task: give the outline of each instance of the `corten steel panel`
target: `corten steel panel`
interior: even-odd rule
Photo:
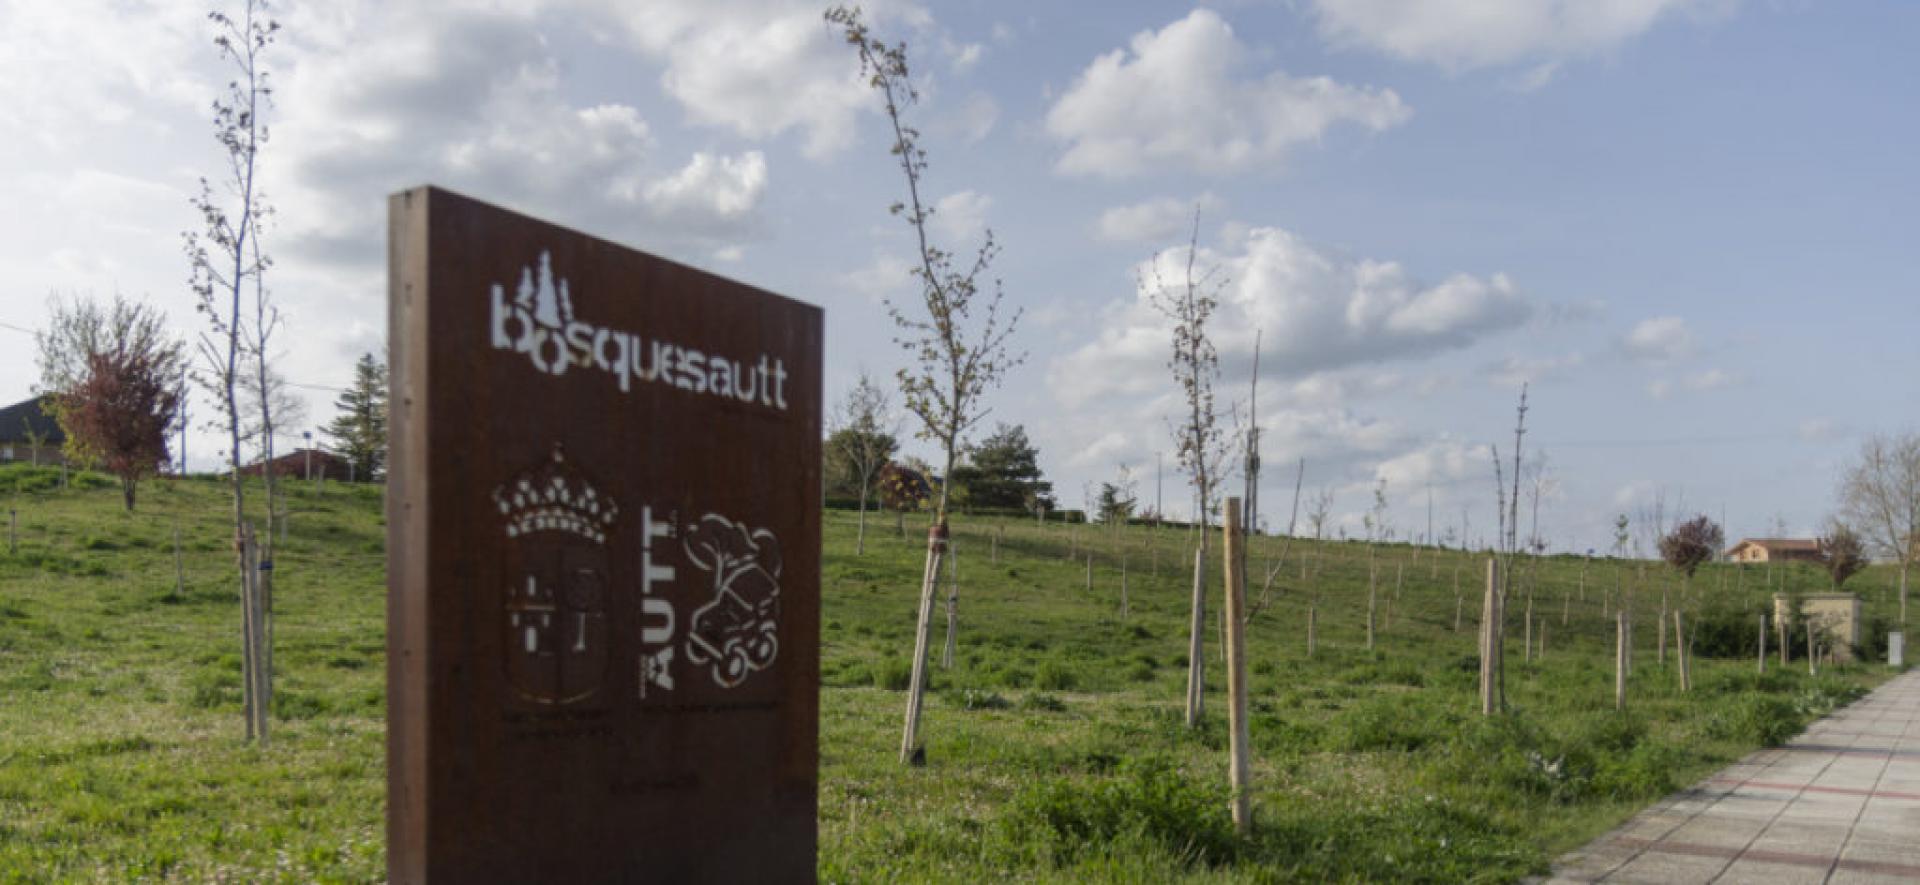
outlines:
[[[805,881],[814,877],[816,830],[820,449],[822,313],[816,308],[431,187],[396,194],[390,202],[392,414],[389,495],[389,872],[395,882]]]

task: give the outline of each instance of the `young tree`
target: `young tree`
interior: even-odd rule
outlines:
[[[1828,533],[1820,542],[1819,557],[1828,572],[1835,592],[1840,592],[1848,579],[1866,567],[1867,560],[1862,540],[1849,526],[1835,519],[1830,525]]]
[[[840,477],[855,490],[859,501],[859,510],[856,555],[864,555],[865,519],[868,499],[877,475],[897,449],[897,425],[890,416],[891,404],[887,391],[876,383],[870,374],[863,371],[840,404],[834,422],[837,426],[829,436],[827,448],[838,469],[828,471]]]
[[[260,363],[249,356],[246,371],[239,380],[244,411],[248,417],[243,419],[243,441],[257,452],[258,463],[264,465],[271,462],[274,450],[271,438],[283,432],[285,428],[302,424],[307,420],[307,407],[304,398],[297,394],[279,370],[268,366],[263,370]]]
[[[1846,467],[1839,496],[1843,518],[1859,529],[1876,552],[1899,562],[1900,623],[1907,621],[1908,577],[1912,564],[1920,557],[1920,434],[1908,433],[1895,436],[1872,436],[1863,443],[1856,461]]]
[[[226,161],[219,190],[204,176],[194,203],[203,227],[184,236],[198,308],[210,326],[201,336],[200,349],[207,373],[203,380],[222,406],[221,425],[228,435],[236,561],[242,577],[243,627],[248,640],[243,659],[243,690],[248,739],[265,739],[271,675],[264,670],[270,631],[264,624],[265,612],[255,601],[245,543],[248,531],[242,473],[244,432],[242,379],[250,351],[258,349],[271,330],[258,328],[272,315],[262,303],[266,262],[257,242],[268,208],[257,187],[260,151],[269,137],[262,118],[272,94],[264,64],[266,49],[275,41],[280,25],[269,16],[264,0],[244,0],[239,18],[219,11],[210,12],[218,55],[229,66],[231,79],[212,107],[215,135],[224,150]],[[249,285],[253,287],[252,311],[245,300]]]
[[[1099,519],[1110,527],[1117,528],[1123,526],[1133,517],[1137,504],[1137,484],[1130,469],[1124,463],[1120,465],[1116,480],[1101,483],[1096,503]]]
[[[905,179],[907,199],[890,208],[909,225],[919,248],[914,274],[922,290],[919,305],[903,306],[890,300],[886,307],[898,330],[896,341],[912,356],[917,366],[898,372],[906,409],[922,421],[919,436],[939,444],[945,462],[923,579],[913,672],[900,757],[903,764],[925,758],[917,739],[934,592],[945,545],[951,481],[965,433],[986,415],[981,400],[1023,356],[1010,351],[1006,345],[1022,314],[1002,315],[1003,291],[997,279],[989,279],[988,271],[999,250],[990,228],[972,259],[956,263],[954,254],[933,244],[933,207],[923,201],[921,190],[928,165],[918,131],[905,123],[905,110],[920,97],[912,82],[904,42],[890,44],[873,35],[858,10],[836,5],[824,13],[827,21],[841,30],[847,44],[854,49],[869,86],[880,94],[892,134],[890,149]]]
[[[151,307],[116,296],[109,307],[85,298],[51,301],[48,327],[36,333],[41,374],[40,387],[66,436],[65,455],[69,462],[98,465],[121,479],[125,510],[134,510],[138,480],[154,473],[168,460],[167,435],[181,403],[175,384],[184,358],[182,344],[166,330],[164,316]]]
[[[1663,559],[1683,576],[1679,610],[1685,611],[1690,595],[1691,581],[1699,566],[1713,559],[1724,544],[1724,533],[1720,526],[1703,514],[1677,525],[1659,541],[1659,551]],[[1680,616],[1676,611],[1675,620],[1674,642],[1682,689],[1690,690],[1690,663],[1685,636],[1679,628]]]
[[[356,363],[353,381],[335,400],[337,415],[321,432],[331,438],[331,447],[351,464],[355,479],[377,481],[384,477],[388,429],[388,377],[386,364],[366,352]]]
[[[1217,267],[1198,272],[1198,238],[1200,215],[1197,207],[1184,260],[1184,276],[1177,286],[1161,278],[1159,255],[1138,285],[1148,293],[1151,304],[1174,324],[1169,369],[1181,391],[1187,412],[1173,429],[1178,463],[1188,474],[1196,496],[1198,537],[1196,563],[1204,564],[1208,548],[1210,515],[1228,445],[1219,423],[1213,387],[1218,378],[1218,356],[1209,327],[1224,281],[1215,279]],[[1196,565],[1192,592],[1186,718],[1188,727],[1197,727],[1201,719],[1204,688],[1205,575],[1203,565]]]
[[[1662,558],[1689,582],[1699,566],[1713,559],[1724,542],[1723,530],[1707,516],[1699,515],[1676,526],[1659,541],[1659,551]]]
[[[1307,514],[1308,523],[1312,526],[1314,540],[1319,541],[1324,539],[1324,532],[1330,518],[1335,497],[1333,491],[1328,488],[1322,488],[1310,499]]]

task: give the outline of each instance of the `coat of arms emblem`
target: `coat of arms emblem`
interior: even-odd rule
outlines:
[[[502,616],[505,676],[511,691],[522,701],[545,705],[571,704],[594,696],[606,678],[611,653],[608,631],[609,584],[606,540],[619,515],[618,505],[569,464],[558,444],[548,460],[493,490],[493,499],[503,520],[508,565]]]

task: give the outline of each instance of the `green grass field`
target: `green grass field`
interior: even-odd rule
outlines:
[[[1628,714],[1612,711],[1612,587],[1636,582],[1633,566],[1550,557],[1522,566],[1547,632],[1544,659],[1527,662],[1522,651],[1524,597],[1510,601],[1508,715],[1476,716],[1474,648],[1483,558],[1393,545],[1378,549],[1382,610],[1377,648],[1365,649],[1367,550],[1361,543],[1292,544],[1269,606],[1249,626],[1257,831],[1236,839],[1227,812],[1224,668],[1210,627],[1207,725],[1196,732],[1182,727],[1190,537],[1183,532],[958,520],[962,620],[954,668],[934,668],[924,728],[929,764],[909,770],[896,763],[925,521],[912,515],[902,539],[889,516],[870,519],[867,555],[853,555],[854,514],[828,512],[825,537],[819,870],[822,880],[1347,880],[1508,881],[1545,871],[1552,857],[1597,835],[1653,799],[1797,728],[1890,674],[1883,666],[1851,665],[1808,677],[1804,660],[1757,675],[1750,644],[1767,581],[1813,592],[1826,584],[1814,569],[1708,566],[1696,579],[1687,612],[1701,623],[1693,693],[1678,694],[1674,668],[1656,663],[1654,613],[1671,572],[1649,563],[1634,604],[1639,624]],[[138,513],[123,514],[116,489],[93,477],[57,492],[50,471],[0,467],[0,508],[19,509],[18,553],[0,547],[0,881],[370,881],[383,877],[384,533],[379,488],[297,487],[277,573],[275,734],[266,750],[244,743],[239,705],[239,622],[222,485],[206,480],[146,483]],[[1853,579],[1879,632],[1896,610],[1878,567]],[[1283,542],[1262,537],[1252,543],[1250,598]],[[1306,654],[1306,609],[1318,597],[1318,653]],[[184,540],[185,593],[175,594],[175,526]],[[1119,611],[1120,551],[1128,558],[1129,614]],[[1466,601],[1462,629],[1455,633],[1455,572]],[[1083,555],[1095,551],[1091,591]]]

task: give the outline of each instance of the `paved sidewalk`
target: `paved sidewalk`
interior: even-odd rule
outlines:
[[[1635,816],[1621,827],[1557,862],[1552,882],[1663,883],[1887,883],[1920,881],[1920,669],[1893,679],[1859,701],[1819,721],[1784,747],[1759,751]]]

